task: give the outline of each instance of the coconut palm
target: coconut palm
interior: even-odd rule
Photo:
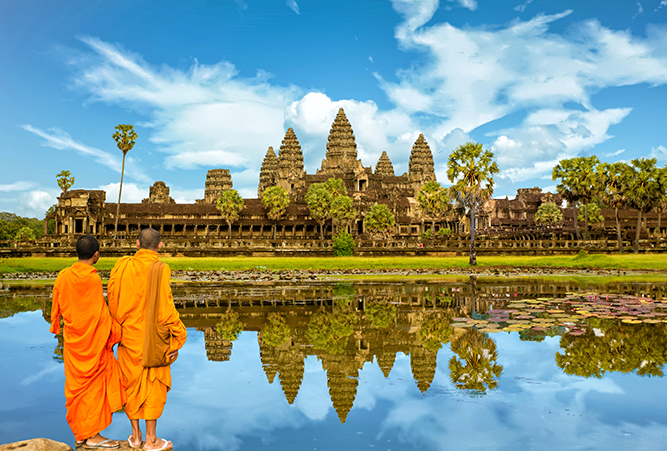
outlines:
[[[476,212],[483,204],[487,200],[492,196],[494,184],[493,175],[499,172],[497,164],[493,159],[494,155],[491,151],[483,149],[481,144],[469,142],[455,150],[449,155],[447,177],[454,185],[449,189],[456,200],[468,210],[470,217],[470,231],[471,235],[470,250],[470,265],[476,265],[475,242]]]
[[[117,235],[118,224],[122,190],[124,173],[125,158],[127,153],[132,149],[138,136],[134,130],[133,125],[127,124],[121,124],[115,127],[116,132],[112,135],[123,155],[119,193],[115,222],[114,235],[114,239],[116,239]]]

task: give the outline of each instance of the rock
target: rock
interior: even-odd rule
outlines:
[[[63,443],[48,439],[42,438],[36,438],[38,439],[33,439],[16,442],[8,444],[0,445],[0,451],[8,451],[12,450],[23,451],[72,451],[71,447]]]

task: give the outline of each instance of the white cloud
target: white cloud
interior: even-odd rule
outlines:
[[[45,140],[41,145],[61,150],[73,150],[79,154],[113,170],[114,171],[120,173],[122,166],[122,158],[94,147],[83,144],[74,140],[68,133],[61,129],[56,127],[52,127],[45,131],[28,124],[20,126],[25,130],[39,136]],[[127,175],[140,181],[148,181],[150,178],[141,171],[137,169],[134,159],[130,156],[126,156],[126,173]]]
[[[149,197],[150,186],[146,186],[142,188],[133,183],[123,183],[121,203],[141,203],[142,200]],[[98,187],[97,189],[106,191],[106,203],[117,203],[119,194],[120,182],[117,183],[112,183]]]
[[[606,152],[605,157],[612,157],[617,156],[625,152],[625,149],[620,149],[614,152],[607,153]]]
[[[299,6],[296,1],[297,0],[287,0],[286,3],[287,6],[291,9],[298,15],[300,14]]]
[[[527,7],[527,6],[531,4],[534,0],[527,0],[525,4],[515,6],[514,9],[515,10],[521,12],[519,13],[523,13]]]
[[[667,0],[661,0],[661,1],[657,8],[655,8],[654,12],[656,12],[663,8],[663,7],[667,6]]]
[[[453,2],[458,4],[461,7],[466,8],[472,11],[474,11],[477,9],[478,5],[476,0],[448,0],[449,2]]]
[[[667,162],[667,149],[666,147],[662,145],[658,145],[658,146],[651,149],[651,158],[656,158],[660,164]]]
[[[644,9],[640,2],[637,2],[637,5],[638,9],[634,16],[633,14],[632,20],[633,19],[634,20],[638,15],[643,14]]]
[[[0,184],[0,192],[19,191],[25,191],[30,189],[35,186],[35,182],[24,181],[20,181],[10,184]]]
[[[34,217],[39,219],[43,219],[48,208],[57,203],[57,196],[59,196],[61,192],[60,190],[35,190],[22,193],[18,196],[18,201],[16,205],[15,213],[20,216],[29,217]]]

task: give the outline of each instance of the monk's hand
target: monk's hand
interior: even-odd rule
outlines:
[[[171,360],[175,360],[178,355],[178,350],[171,352],[168,355],[169,359]]]

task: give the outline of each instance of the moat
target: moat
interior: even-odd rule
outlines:
[[[214,282],[173,282],[174,298],[188,331],[188,342],[173,367],[173,387],[158,431],[182,450],[297,450],[383,449],[388,450],[494,449],[654,449],[667,435],[667,384],[662,374],[667,357],[667,283],[651,276],[642,277],[468,277],[452,275],[421,279],[388,276],[379,280]],[[51,287],[41,285],[15,286],[5,284],[0,294],[0,355],[2,359],[2,406],[0,410],[0,444],[35,437],[45,437],[72,444],[73,438],[65,420],[61,341],[48,332]],[[127,418],[117,415],[106,434],[119,439],[128,436]]]

